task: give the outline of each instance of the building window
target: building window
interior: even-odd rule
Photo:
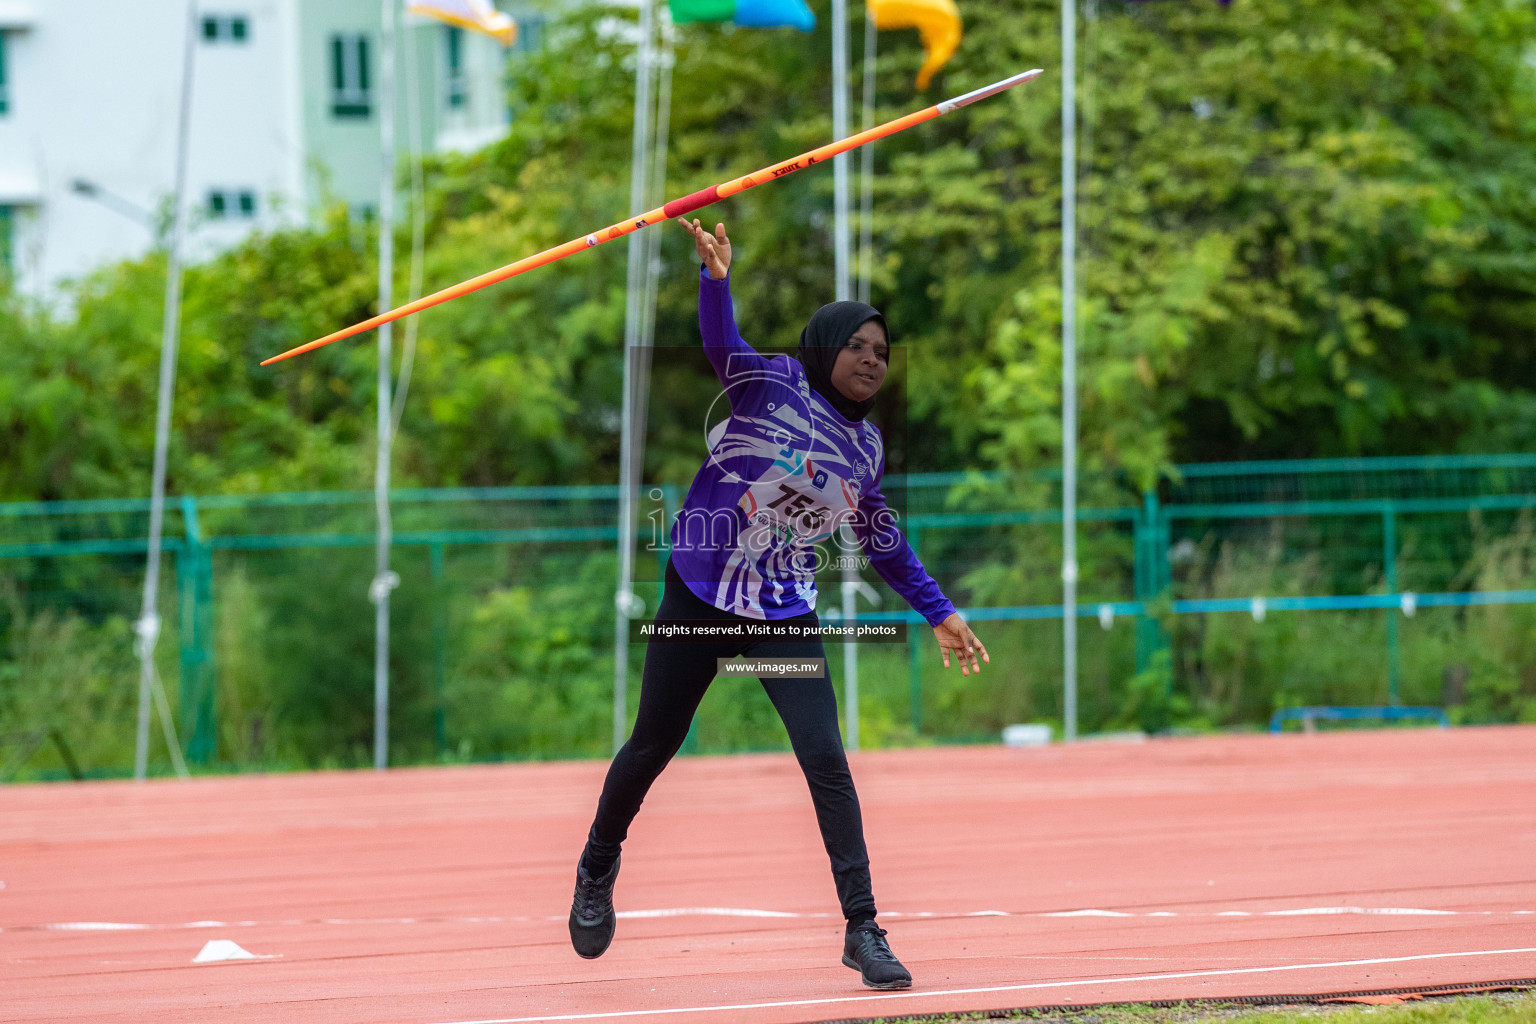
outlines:
[[[446,83],[447,87],[446,100],[448,108],[457,110],[464,107],[467,93],[467,81],[464,69],[463,54],[464,30],[455,26],[445,26],[447,54],[446,59]]]
[[[8,82],[6,60],[6,46],[7,36],[5,30],[0,30],[0,115],[6,115],[9,109]]]
[[[0,281],[9,278],[13,271],[12,255],[13,251],[13,226],[14,222],[13,207],[0,204]]]
[[[242,219],[253,219],[256,214],[256,197],[254,191],[249,189],[213,189],[208,192],[207,203],[207,215],[209,220]]]
[[[538,49],[542,36],[545,18],[534,15],[530,15],[518,22],[518,32],[511,51],[513,53],[527,53]]]
[[[368,40],[363,34],[338,34],[331,37],[332,113],[336,118],[368,118],[371,112]]]
[[[204,42],[212,44],[221,43],[244,44],[248,42],[250,37],[249,20],[245,15],[205,15],[202,19],[202,35]]]

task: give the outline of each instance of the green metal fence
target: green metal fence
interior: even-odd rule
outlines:
[[[1267,718],[1275,700],[1324,673],[1359,701],[1399,701],[1407,670],[1416,702],[1440,704],[1446,693],[1427,693],[1438,670],[1445,686],[1464,689],[1482,629],[1525,630],[1527,618],[1487,626],[1477,609],[1536,605],[1536,553],[1529,538],[1536,499],[1536,454],[1401,459],[1337,460],[1186,466],[1156,491],[1138,495],[1116,479],[1089,480],[1082,522],[1079,614],[1102,626],[1084,635],[1084,729],[1125,725],[1150,673],[1159,674],[1172,714],[1223,726]],[[398,572],[396,673],[404,759],[603,753],[610,660],[616,490],[613,486],[397,490],[392,499]],[[193,763],[323,762],[325,747],[356,745],[370,728],[363,652],[372,634],[366,599],[373,536],[370,492],[180,497],[167,514],[163,608],[175,601],[161,673],[173,679],[184,752]],[[969,473],[892,476],[885,487],[916,551],[997,654],[994,669],[968,682],[940,671],[926,629],[890,590],[864,617],[909,622],[907,645],[865,654],[866,741],[981,738],[1009,721],[1059,717],[1059,514],[1052,477]],[[148,507],[145,500],[0,504],[0,664],[21,665],[19,622],[31,622],[36,651],[46,635],[37,622],[121,623],[135,615]],[[748,690],[736,688],[702,714],[705,750],[764,741],[772,725]],[[678,486],[648,488],[638,524],[639,564],[659,600],[666,528],[680,501]],[[1522,715],[1526,695],[1516,635],[1505,663],[1477,668],[1477,678],[1514,678],[1512,694],[1488,715]],[[1349,638],[1328,670],[1304,668],[1333,635]],[[55,728],[57,721],[18,721],[15,731]],[[1302,611],[1319,639],[1294,634]]]

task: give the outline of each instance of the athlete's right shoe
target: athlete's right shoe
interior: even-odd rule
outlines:
[[[863,984],[867,987],[880,990],[903,989],[910,987],[912,982],[911,975],[894,955],[885,939],[887,932],[870,921],[845,934],[844,966],[860,971]]]
[[[617,858],[607,874],[600,878],[593,878],[584,867],[584,858],[578,862],[577,876],[569,922],[569,929],[573,947],[580,957],[591,959],[600,957],[610,945],[615,931],[616,916],[611,899],[619,867]]]

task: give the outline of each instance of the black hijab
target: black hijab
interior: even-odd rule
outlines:
[[[828,400],[835,409],[848,420],[857,422],[863,419],[874,405],[875,396],[857,403],[844,395],[832,384],[831,373],[840,352],[855,332],[865,323],[871,320],[878,321],[890,340],[889,329],[882,314],[869,304],[852,301],[840,301],[824,305],[815,312],[802,332],[797,355],[806,372],[809,386]]]

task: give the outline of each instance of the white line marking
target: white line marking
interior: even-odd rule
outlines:
[[[1455,916],[1458,912],[1453,911],[1407,908],[1365,908],[1349,906],[1345,907],[1326,907],[1264,912],[1266,916],[1306,916],[1347,914],[1394,915]]]
[[[872,995],[720,1005],[501,1018],[488,1018],[450,1022],[444,1024],[534,1024],[545,1021],[590,1020],[671,1015],[705,1012],[734,1011],[878,1001],[882,1003],[903,998],[918,998],[1108,985],[1142,982],[1230,976],[1388,964],[1440,959],[1536,953],[1536,947],[1454,952],[1263,967],[1225,969],[1154,974],[929,991],[909,991]]]
[[[1133,913],[1094,908],[1048,912],[1007,911],[1003,910],[887,912],[880,916],[887,919],[970,918],[989,917],[1012,918],[1131,918],[1282,917],[1356,915],[1411,916],[1536,916],[1536,910],[1453,910],[1414,908],[1339,906],[1260,911],[1238,910]],[[270,921],[228,921],[207,920],[179,923],[144,923],[84,921],[11,926],[9,931],[117,931],[201,929],[205,928],[320,925],[331,926],[361,926],[431,924],[528,923],[534,921],[559,922],[567,920],[563,914],[539,919],[523,916],[498,916],[294,919]],[[621,919],[652,919],[690,916],[818,920],[837,916],[826,912],[791,912],[746,908],[686,907],[617,912]]]

